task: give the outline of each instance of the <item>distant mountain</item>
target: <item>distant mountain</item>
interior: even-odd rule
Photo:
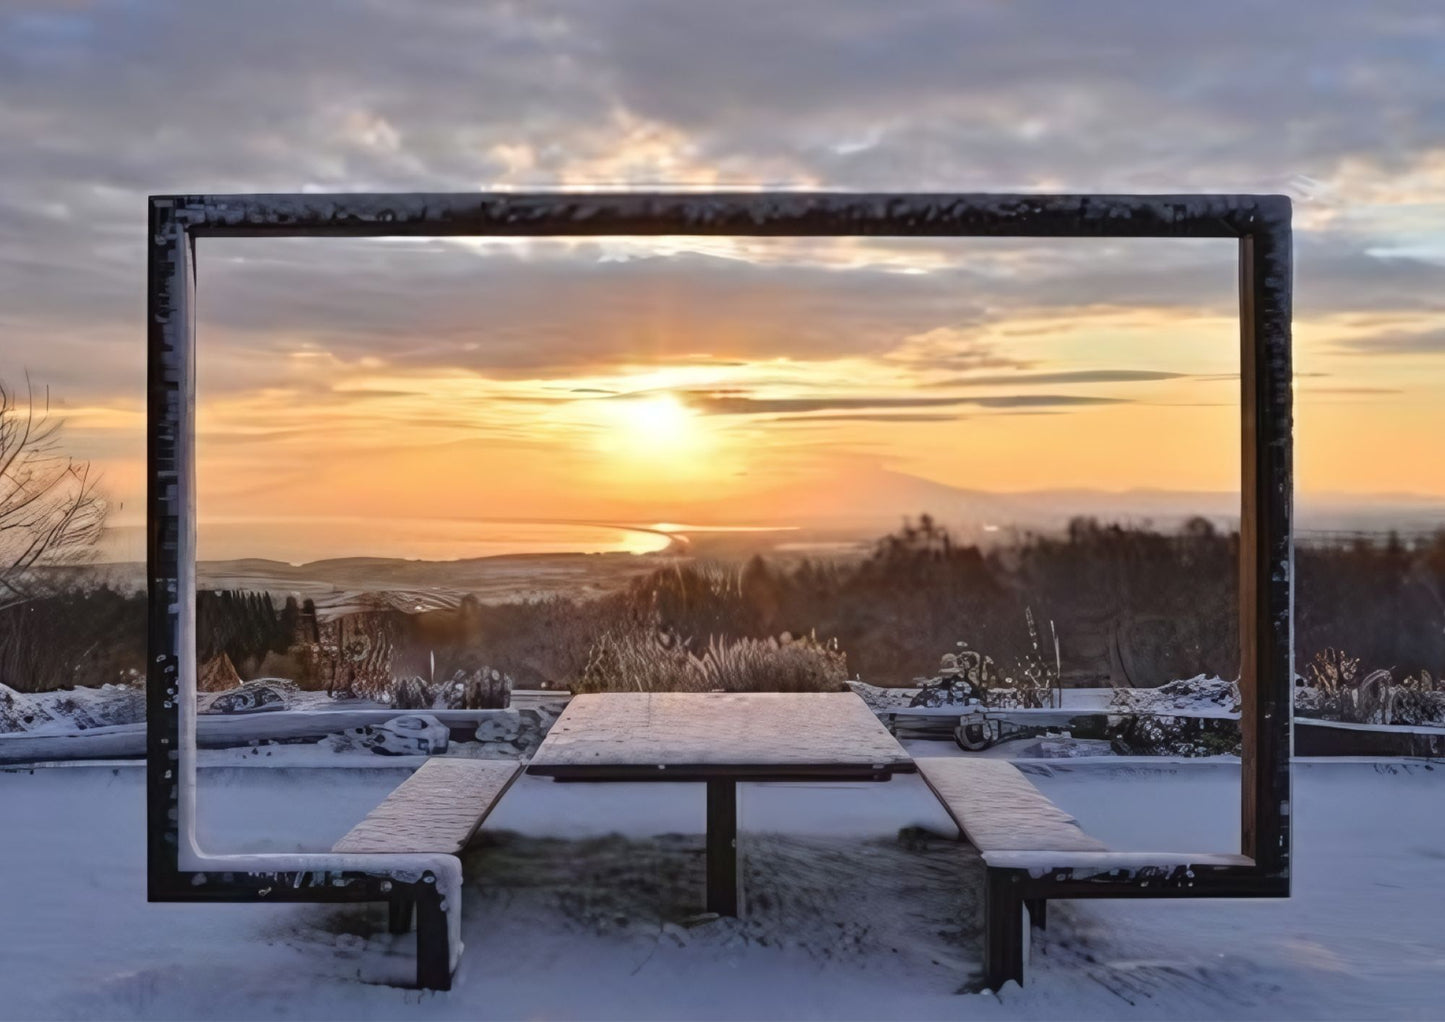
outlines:
[[[1000,492],[961,488],[905,473],[874,467],[825,479],[808,479],[742,497],[677,509],[679,520],[704,524],[754,523],[855,530],[876,535],[896,527],[903,518],[927,513],[964,536],[992,530],[1063,528],[1071,518],[1086,516],[1129,524],[1173,528],[1192,516],[1204,516],[1222,527],[1231,527],[1239,520],[1239,493],[1220,491],[1177,491],[1142,488],[1119,491],[1076,489]],[[1296,498],[1297,527],[1302,531],[1333,532],[1423,532],[1445,527],[1445,498],[1424,495],[1398,494],[1377,497],[1342,494],[1307,494]]]
[[[1182,493],[1140,490],[1121,493],[1084,490],[1065,490],[1006,493],[956,487],[906,473],[872,467],[824,479],[810,478],[765,491],[677,510],[682,520],[701,524],[742,522],[829,528],[851,528],[878,534],[895,528],[901,520],[927,513],[947,525],[966,532],[987,527],[1045,528],[1063,524],[1077,515],[1123,518],[1134,522],[1146,517],[1161,520],[1181,519],[1198,514],[1221,518],[1237,513],[1238,497],[1220,493]]]
[[[689,525],[789,527],[789,536],[711,535],[706,542],[709,552],[822,542],[866,543],[897,529],[901,522],[928,513],[966,543],[1025,531],[1056,531],[1079,515],[1129,525],[1173,529],[1192,516],[1204,516],[1223,529],[1237,525],[1239,498],[1237,493],[1206,491],[1056,489],[1008,493],[958,487],[903,472],[852,463],[829,475],[812,475],[736,496],[667,505],[617,504],[608,516],[570,524],[586,529],[579,542],[596,541],[594,533],[650,531],[657,521],[680,522],[685,536]],[[447,559],[447,553],[478,548],[477,540],[494,536],[498,525],[483,519],[445,520],[447,534],[461,537],[471,545],[430,544],[436,554],[417,560],[389,557],[384,538],[377,546],[380,557],[326,557],[324,518],[305,523],[317,541],[314,547],[297,539],[298,521],[248,523],[250,541],[227,543],[228,550],[268,552],[272,533],[293,540],[288,547],[319,555],[300,565],[259,558],[215,559],[200,565],[204,584],[225,582],[237,587],[352,590],[434,586],[465,591],[513,586],[522,578],[541,596],[580,578],[604,590],[638,563],[626,555],[526,552],[525,542],[517,553]],[[1305,494],[1297,498],[1296,528],[1302,540],[1395,531],[1409,537],[1445,528],[1445,498],[1410,494],[1373,495]],[[143,579],[143,527],[132,525],[107,530],[118,540],[102,545],[100,560],[116,565],[127,581]],[[377,518],[379,537],[395,536],[399,522]],[[415,529],[431,528],[430,520],[417,520]],[[699,542],[706,532],[692,532],[692,539]]]
[[[915,517],[925,512],[948,521],[992,521],[1009,512],[1010,496],[962,489],[913,475],[877,468],[823,479],[809,478],[745,496],[712,501],[679,511],[682,520],[702,524],[764,524],[856,529],[874,535],[891,530],[905,517]]]

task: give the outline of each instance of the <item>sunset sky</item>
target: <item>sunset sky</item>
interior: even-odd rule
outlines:
[[[1445,27],[1445,10],[1434,4],[1022,4],[962,3],[188,4],[133,1],[3,6],[0,29],[0,379],[30,376],[68,416],[71,448],[99,463],[122,520],[138,520],[143,490],[145,195],[169,192],[536,189],[601,187],[976,191],[1282,191],[1296,200],[1297,465],[1302,504],[1327,494],[1445,496]],[[559,517],[638,521],[785,518],[803,494],[865,504],[904,476],[966,489],[1234,490],[1238,478],[1235,247],[1224,241],[770,240],[672,238],[564,240],[203,240],[200,246],[201,516],[218,519],[288,516]]]

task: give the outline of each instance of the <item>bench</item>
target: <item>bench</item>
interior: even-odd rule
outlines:
[[[1022,984],[1030,924],[1044,928],[1049,898],[1112,897],[1179,897],[1205,893],[1249,896],[1257,893],[1238,872],[1254,863],[1243,855],[1117,852],[1083,831],[1078,821],[1054,804],[1012,763],[996,758],[922,757],[915,760],[918,771],[963,834],[979,850],[986,867],[984,919],[984,986],[995,991],[1010,979]]]
[[[333,846],[333,852],[411,855],[429,853],[459,856],[523,768],[519,761],[431,758]],[[393,935],[408,932],[415,912],[417,936],[417,986],[432,989],[450,989],[452,953],[446,916],[435,888],[420,884],[395,884],[389,898],[389,930]]]

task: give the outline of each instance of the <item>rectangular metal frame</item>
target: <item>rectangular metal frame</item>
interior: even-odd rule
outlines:
[[[154,901],[385,900],[396,885],[430,882],[413,874],[396,877],[325,854],[289,857],[274,870],[253,857],[204,855],[194,835],[195,726],[195,409],[194,274],[196,238],[208,237],[557,236],[649,235],[1023,237],[1178,237],[1236,239],[1239,256],[1242,475],[1239,599],[1243,751],[1240,849],[1252,865],[1199,871],[1190,896],[1289,895],[1292,660],[1292,585],[1291,206],[1287,197],[1271,195],[1092,195],[725,193],[335,194],[153,196],[149,210],[147,557],[149,630],[147,785],[149,898]]]

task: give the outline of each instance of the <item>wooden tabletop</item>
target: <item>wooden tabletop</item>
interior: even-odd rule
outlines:
[[[603,693],[574,696],[527,766],[530,773],[566,780],[697,780],[887,779],[892,773],[914,771],[911,758],[857,695],[844,693]]]

